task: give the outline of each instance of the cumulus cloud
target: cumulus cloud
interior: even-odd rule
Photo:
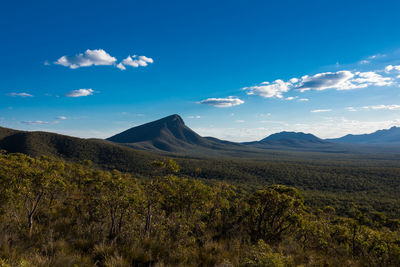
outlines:
[[[396,71],[400,71],[400,65],[389,65],[385,67],[385,72],[389,73],[390,72],[394,70]]]
[[[390,105],[378,105],[366,106],[362,107],[365,109],[378,110],[400,110],[400,105],[394,104]]]
[[[330,109],[319,109],[315,110],[310,111],[313,113],[317,113],[328,112],[333,111]]]
[[[315,74],[314,76],[310,76],[306,75],[301,78],[301,84],[296,87],[299,89],[302,91],[313,90],[323,90],[331,88],[342,89],[349,87],[349,80],[354,77],[354,74],[349,71],[339,71],[337,72],[328,72]]]
[[[98,49],[92,50],[88,49],[83,53],[81,53],[74,56],[62,56],[54,63],[60,65],[74,69],[81,67],[86,67],[94,65],[96,66],[103,65],[113,65],[118,60],[112,56],[102,49]]]
[[[358,84],[364,87],[367,86],[373,85],[378,86],[389,86],[393,84],[393,79],[389,77],[383,77],[382,75],[378,74],[375,72],[370,71],[368,72],[355,72],[355,77],[351,82],[354,84]]]
[[[324,90],[329,89],[344,90],[348,90],[368,87],[369,86],[389,86],[393,84],[393,79],[390,77],[384,77],[376,72],[368,71],[370,72],[359,72],[341,71],[336,72],[329,72],[317,74],[311,77],[306,76],[302,78],[302,84],[296,88],[302,91],[309,90]]]
[[[203,104],[210,105],[216,107],[230,107],[240,105],[244,103],[244,101],[236,97],[230,96],[227,98],[209,98],[201,101],[198,103]]]
[[[80,89],[76,90],[73,90],[69,92],[64,96],[68,97],[79,97],[93,95],[93,91],[94,92],[92,89]]]
[[[270,98],[274,97],[278,98],[282,98],[283,96],[282,94],[289,91],[292,84],[289,80],[289,82],[285,82],[282,80],[278,79],[271,83],[269,82],[264,82],[258,85],[247,87],[241,88],[246,91],[248,95],[258,95],[266,98]]]
[[[13,92],[7,95],[10,95],[8,96],[19,97],[24,97],[22,98],[28,97],[32,97],[34,96],[28,93],[23,92],[21,93],[17,93]]]
[[[291,78],[290,80],[286,81],[279,79],[272,82],[266,82],[253,86],[241,88],[246,91],[248,95],[258,95],[267,98],[283,98],[283,94],[293,90],[298,90],[302,92],[312,90],[320,91],[329,89],[342,90],[348,90],[361,88],[365,88],[371,86],[390,86],[395,84],[395,78],[390,75],[383,76],[384,71],[369,71],[365,72],[342,70],[343,71],[318,73],[312,76],[306,75],[299,78]],[[394,69],[400,71],[400,66],[392,66],[390,65],[386,67],[386,73]],[[293,97],[287,97],[286,100],[293,100]],[[400,75],[396,78],[400,79]]]
[[[154,62],[155,61],[151,58],[145,56],[141,56],[133,55],[134,56],[129,56],[120,62],[117,66],[118,69],[125,70],[126,68],[126,66],[137,67],[141,66],[144,67]]]
[[[96,49],[92,50],[88,49],[84,53],[80,53],[74,56],[69,56],[65,55],[61,57],[53,63],[63,66],[68,67],[72,69],[76,69],[82,67],[97,66],[106,65],[112,65],[122,70],[126,70],[126,66],[138,67],[140,66],[144,67],[151,63],[155,62],[153,59],[145,56],[136,56],[138,55],[129,56],[117,64],[117,59],[102,49]],[[49,65],[49,62],[45,60],[45,65]]]

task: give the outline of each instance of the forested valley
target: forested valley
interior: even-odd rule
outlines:
[[[398,201],[395,196],[398,189],[398,168],[370,167],[366,168],[343,166],[327,167],[322,164],[307,168],[300,164],[275,163],[271,165],[244,162],[240,163],[225,161],[226,166],[220,162],[171,159],[166,158],[149,162],[148,171],[140,174],[103,169],[89,161],[69,162],[51,157],[34,157],[23,154],[1,152],[0,157],[0,266],[360,266],[400,266],[400,226]],[[271,179],[262,181],[256,174],[244,171],[244,165],[254,172],[261,172]],[[363,200],[368,198],[360,193],[352,194],[350,188],[369,193],[370,202],[363,206]],[[296,180],[303,171],[308,179]],[[311,190],[318,187],[326,192]],[[328,172],[336,175],[328,177]]]

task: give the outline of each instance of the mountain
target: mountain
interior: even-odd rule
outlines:
[[[365,134],[355,135],[349,134],[340,138],[332,139],[327,139],[327,141],[342,143],[346,143],[369,144],[383,144],[390,145],[388,144],[400,145],[400,127],[393,127],[389,129],[379,130],[370,134]]]
[[[284,149],[309,150],[331,149],[335,147],[334,143],[321,139],[313,135],[300,132],[288,132],[285,131],[273,134],[259,141],[242,143],[245,145],[262,149],[271,149],[275,148]]]
[[[109,141],[126,145],[135,148],[147,150],[151,150],[169,152],[180,152],[193,154],[206,153],[213,151],[219,151],[223,150],[227,151],[241,149],[247,149],[246,147],[240,144],[232,142],[219,140],[220,139],[209,137],[202,137],[185,125],[185,123],[179,115],[176,114],[154,121],[135,127],[129,129],[106,139]]]
[[[144,151],[139,151],[107,141],[98,139],[84,139],[46,132],[35,132],[21,131],[0,127],[0,148],[9,152],[15,152],[27,154],[33,156],[48,156],[73,161],[77,161],[90,160],[94,163],[110,169],[115,168],[124,171],[134,172],[139,174],[145,172],[151,168],[151,162],[159,157]]]
[[[318,144],[329,143],[311,134],[307,134],[302,132],[288,132],[284,131],[279,133],[272,134],[258,142],[263,143],[286,143],[296,145],[313,143],[311,144]]]

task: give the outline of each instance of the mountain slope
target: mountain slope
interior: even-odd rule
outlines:
[[[399,145],[400,143],[400,127],[393,127],[389,129],[379,130],[375,132],[370,134],[366,134],[356,135],[349,134],[340,138],[332,139],[326,139],[329,141],[343,143],[347,143],[370,144],[394,144]]]
[[[0,148],[10,152],[17,152],[27,154],[33,156],[48,156],[75,161],[89,160],[106,168],[116,168],[123,171],[127,171],[137,173],[144,173],[151,168],[151,161],[157,159],[158,155],[153,155],[143,151],[139,151],[103,140],[95,139],[84,139],[46,132],[30,132],[13,130],[0,127]]]
[[[148,150],[153,150],[169,152],[189,152],[193,154],[202,153],[211,150],[247,149],[247,148],[239,144],[212,138],[202,137],[185,125],[185,123],[179,115],[174,114],[170,116],[132,128],[106,139],[110,141],[123,144],[136,148]]]

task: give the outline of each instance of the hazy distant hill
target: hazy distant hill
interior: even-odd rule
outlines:
[[[344,143],[348,143],[369,144],[387,144],[387,145],[391,144],[400,145],[400,127],[393,127],[389,129],[379,130],[373,133],[369,134],[365,134],[355,135],[349,134],[340,138],[332,139],[326,139],[329,141]]]
[[[329,143],[329,142],[319,138],[314,135],[301,132],[289,132],[283,131],[283,132],[272,134],[258,142],[261,143],[281,143],[297,145],[318,144],[324,144]]]
[[[313,135],[300,132],[284,132],[286,131],[272,134],[265,138],[259,141],[249,142],[243,143],[245,145],[262,149],[294,149],[299,150],[322,151],[331,151],[338,152],[347,150],[343,146],[319,138]]]

